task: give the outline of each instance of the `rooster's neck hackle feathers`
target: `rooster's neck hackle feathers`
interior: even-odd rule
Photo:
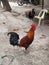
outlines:
[[[28,33],[28,35],[27,33],[28,38],[32,38],[34,35],[34,30],[31,28]]]

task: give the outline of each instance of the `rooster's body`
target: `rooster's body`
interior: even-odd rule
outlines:
[[[31,19],[33,19],[35,15],[35,10],[33,9],[31,10],[27,12],[26,11],[26,16]]]
[[[14,44],[20,47],[24,47],[27,50],[28,47],[29,47],[29,46],[32,42],[34,40],[34,34],[35,32],[34,31],[35,31],[36,26],[34,25],[31,26],[31,29],[28,31],[27,35],[25,36],[20,40],[20,42],[18,43],[19,37],[18,34],[16,32],[17,36],[15,37],[15,40],[13,39],[14,42],[12,43],[12,46]],[[11,43],[12,38],[10,38],[10,43]],[[15,40],[17,40],[17,43],[15,44]],[[11,33],[12,34],[12,32]],[[16,38],[16,37],[18,37]]]
[[[21,47],[25,47],[25,49],[27,49],[34,39],[34,31],[31,30],[33,29],[30,29],[26,36],[21,39],[20,41],[20,45]]]

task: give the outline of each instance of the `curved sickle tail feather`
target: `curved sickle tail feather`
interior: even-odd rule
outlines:
[[[13,32],[10,32],[6,35],[10,35],[10,44],[14,46],[17,46],[15,45],[19,46],[19,35],[17,33]]]

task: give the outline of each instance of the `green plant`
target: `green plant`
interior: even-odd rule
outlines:
[[[47,14],[49,14],[49,9],[48,12]]]

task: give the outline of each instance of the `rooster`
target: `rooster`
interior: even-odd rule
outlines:
[[[35,10],[33,9],[31,10],[27,12],[26,11],[26,16],[31,19],[33,19],[33,18],[35,15]]]
[[[27,49],[34,39],[35,29],[36,31],[36,25],[34,24],[32,24],[30,30],[28,31],[26,37],[25,35],[22,39],[21,38],[19,42],[19,35],[16,33],[12,32],[8,33],[8,35],[11,34],[10,39],[10,44],[14,46],[16,45],[20,47],[24,47],[26,51]]]

